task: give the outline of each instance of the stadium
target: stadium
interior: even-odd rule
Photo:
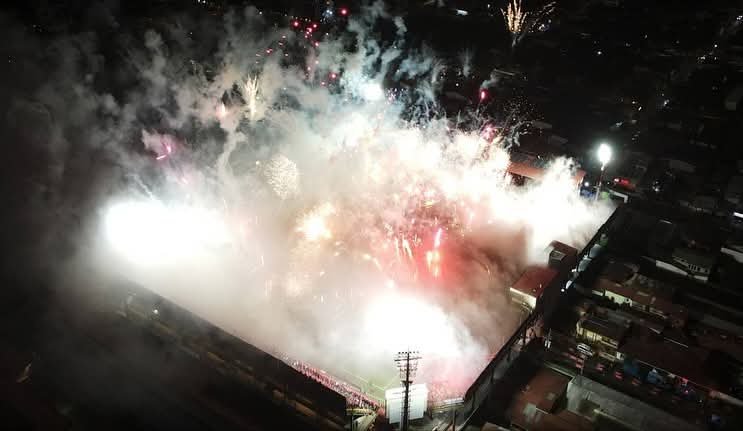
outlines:
[[[218,285],[225,279],[214,280],[212,271],[228,274],[236,269],[228,262],[243,252],[224,245],[207,247],[194,256],[176,254],[172,251],[156,250],[157,244],[148,244],[147,254],[136,248],[137,257],[147,256],[147,263],[114,257],[115,267],[127,274],[127,281],[110,288],[110,309],[232,378],[265,392],[267,397],[295,400],[290,404],[300,416],[323,428],[336,429],[348,422],[344,413],[358,415],[387,412],[390,390],[401,386],[394,360],[396,350],[414,349],[422,355],[414,382],[425,390],[424,412],[445,411],[462,404],[471,387],[508,340],[519,337],[518,331],[531,316],[543,296],[554,303],[558,290],[563,287],[575,262],[576,249],[552,241],[533,262],[525,248],[528,242],[520,230],[499,226],[497,238],[447,237],[453,223],[432,232],[429,243],[417,245],[427,252],[417,253],[405,266],[384,272],[386,282],[378,275],[380,263],[361,256],[360,263],[374,270],[362,269],[361,276],[377,281],[379,288],[357,292],[350,290],[334,295],[324,288],[312,287],[313,293],[284,290],[265,282],[257,292],[246,289],[251,305],[233,301],[235,292]],[[126,217],[119,221],[115,205],[106,222],[110,239],[129,247],[144,240],[131,231],[123,239],[117,236],[122,224],[139,224],[137,211],[145,211],[148,224],[161,217],[164,225],[180,217],[170,212],[158,216],[146,208],[127,208]],[[216,265],[206,271],[178,270],[168,265],[190,265]],[[206,222],[204,217],[194,217],[198,222],[186,229],[193,230]],[[175,260],[151,264],[160,255]],[[295,328],[296,322],[306,322],[313,328]],[[555,255],[569,256],[565,263],[555,261]],[[506,248],[493,247],[489,241],[508,244]],[[198,291],[189,290],[202,282],[207,285]],[[178,272],[190,273],[189,280],[182,280]],[[333,272],[327,272],[320,277],[332,280]],[[532,279],[536,270],[543,276],[537,280]],[[149,242],[158,234],[147,232]],[[250,308],[265,310],[253,315]],[[335,274],[345,282],[347,274]],[[212,295],[226,298],[205,298]]]
[[[473,127],[463,127],[443,114],[430,112],[440,72],[424,54],[404,56],[397,48],[372,49],[368,26],[385,16],[368,10],[366,15],[349,21],[349,35],[318,43],[314,24],[239,36],[219,48],[214,70],[185,69],[173,59],[185,57],[156,33],[148,33],[140,98],[148,112],[158,111],[161,121],[139,130],[141,146],[120,162],[127,180],[100,201],[101,215],[91,261],[108,275],[110,309],[207,364],[282,403],[321,428],[342,429],[347,415],[390,411],[389,391],[401,386],[395,359],[398,352],[413,351],[420,355],[413,383],[424,385],[425,411],[456,407],[471,396],[473,385],[516,338],[534,326],[533,310],[568,280],[570,262],[608,216],[610,210],[578,196],[584,173],[570,160],[519,155],[508,125],[482,118],[483,97],[475,98]],[[515,288],[533,266],[553,269],[537,285]],[[415,92],[398,91],[388,78],[392,68],[419,87]],[[259,11],[247,10],[245,20],[261,22]],[[355,40],[355,52],[342,43],[344,37]],[[402,39],[404,23],[392,19]],[[298,52],[303,58],[287,61]]]

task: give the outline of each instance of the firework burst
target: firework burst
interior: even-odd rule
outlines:
[[[296,164],[285,156],[281,155],[277,155],[270,160],[265,169],[266,180],[278,197],[284,200],[289,198],[297,194],[299,190],[299,183],[300,175]]]
[[[555,8],[555,2],[549,3],[540,9],[535,11],[529,12],[523,10],[521,0],[510,0],[506,8],[501,10],[504,18],[507,30],[511,35],[513,49],[527,34],[531,33],[534,29],[551,15]]]

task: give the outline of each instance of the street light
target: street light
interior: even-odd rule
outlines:
[[[612,155],[612,150],[610,146],[606,143],[601,143],[598,148],[597,153],[598,159],[601,164],[600,176],[596,193],[596,200],[598,200],[601,191],[601,187],[603,182],[603,176],[604,170],[607,164],[611,161]]]

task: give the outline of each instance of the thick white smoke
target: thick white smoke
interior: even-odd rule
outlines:
[[[526,264],[535,260],[552,239],[582,247],[609,212],[579,199],[569,162],[557,160],[540,183],[522,188],[512,185],[505,171],[509,160],[500,136],[485,138],[476,130],[453,130],[447,118],[426,116],[439,88],[443,64],[430,49],[404,50],[405,23],[388,15],[379,1],[351,20],[345,34],[319,39],[309,30],[269,26],[255,8],[228,15],[212,39],[217,52],[203,59],[203,51],[181,26],[144,33],[143,47],[126,51],[138,86],[116,97],[94,91],[91,85],[79,85],[93,118],[104,118],[105,122],[80,125],[97,129],[95,137],[127,179],[123,184],[103,187],[77,199],[100,209],[100,229],[91,229],[94,244],[78,259],[109,277],[125,277],[164,296],[262,348],[313,363],[341,375],[361,375],[384,387],[396,375],[391,355],[400,349],[420,349],[431,365],[422,367],[423,379],[468,380],[478,373],[488,356],[509,336],[519,317],[508,305],[505,290]],[[395,29],[392,43],[382,43],[372,31],[379,20],[390,20]],[[394,92],[389,77],[413,80],[421,86],[413,95]],[[126,148],[129,141],[139,142],[138,148]],[[62,91],[50,85],[49,94]]]

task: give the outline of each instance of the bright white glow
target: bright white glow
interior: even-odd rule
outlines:
[[[362,97],[368,101],[372,102],[381,100],[384,96],[384,92],[380,84],[373,82],[367,82],[361,85],[361,93]]]
[[[364,337],[373,351],[391,353],[410,349],[419,351],[423,354],[429,353],[439,357],[452,358],[462,354],[463,346],[472,344],[469,333],[440,308],[419,298],[405,295],[396,290],[387,290],[384,294],[377,296],[366,309],[364,320]]]
[[[601,143],[598,148],[597,155],[598,159],[602,165],[602,169],[611,161],[612,155],[612,150],[609,145],[605,143]]]
[[[188,207],[169,207],[157,201],[125,201],[114,204],[107,209],[104,220],[106,237],[113,248],[127,259],[142,264],[167,262],[193,253],[201,248],[219,246],[227,243],[229,237],[226,226],[213,211]]]
[[[317,241],[321,239],[330,239],[332,235],[327,225],[326,218],[327,218],[334,213],[334,208],[329,204],[324,204],[302,218],[297,229],[297,231],[302,233],[308,241]]]

